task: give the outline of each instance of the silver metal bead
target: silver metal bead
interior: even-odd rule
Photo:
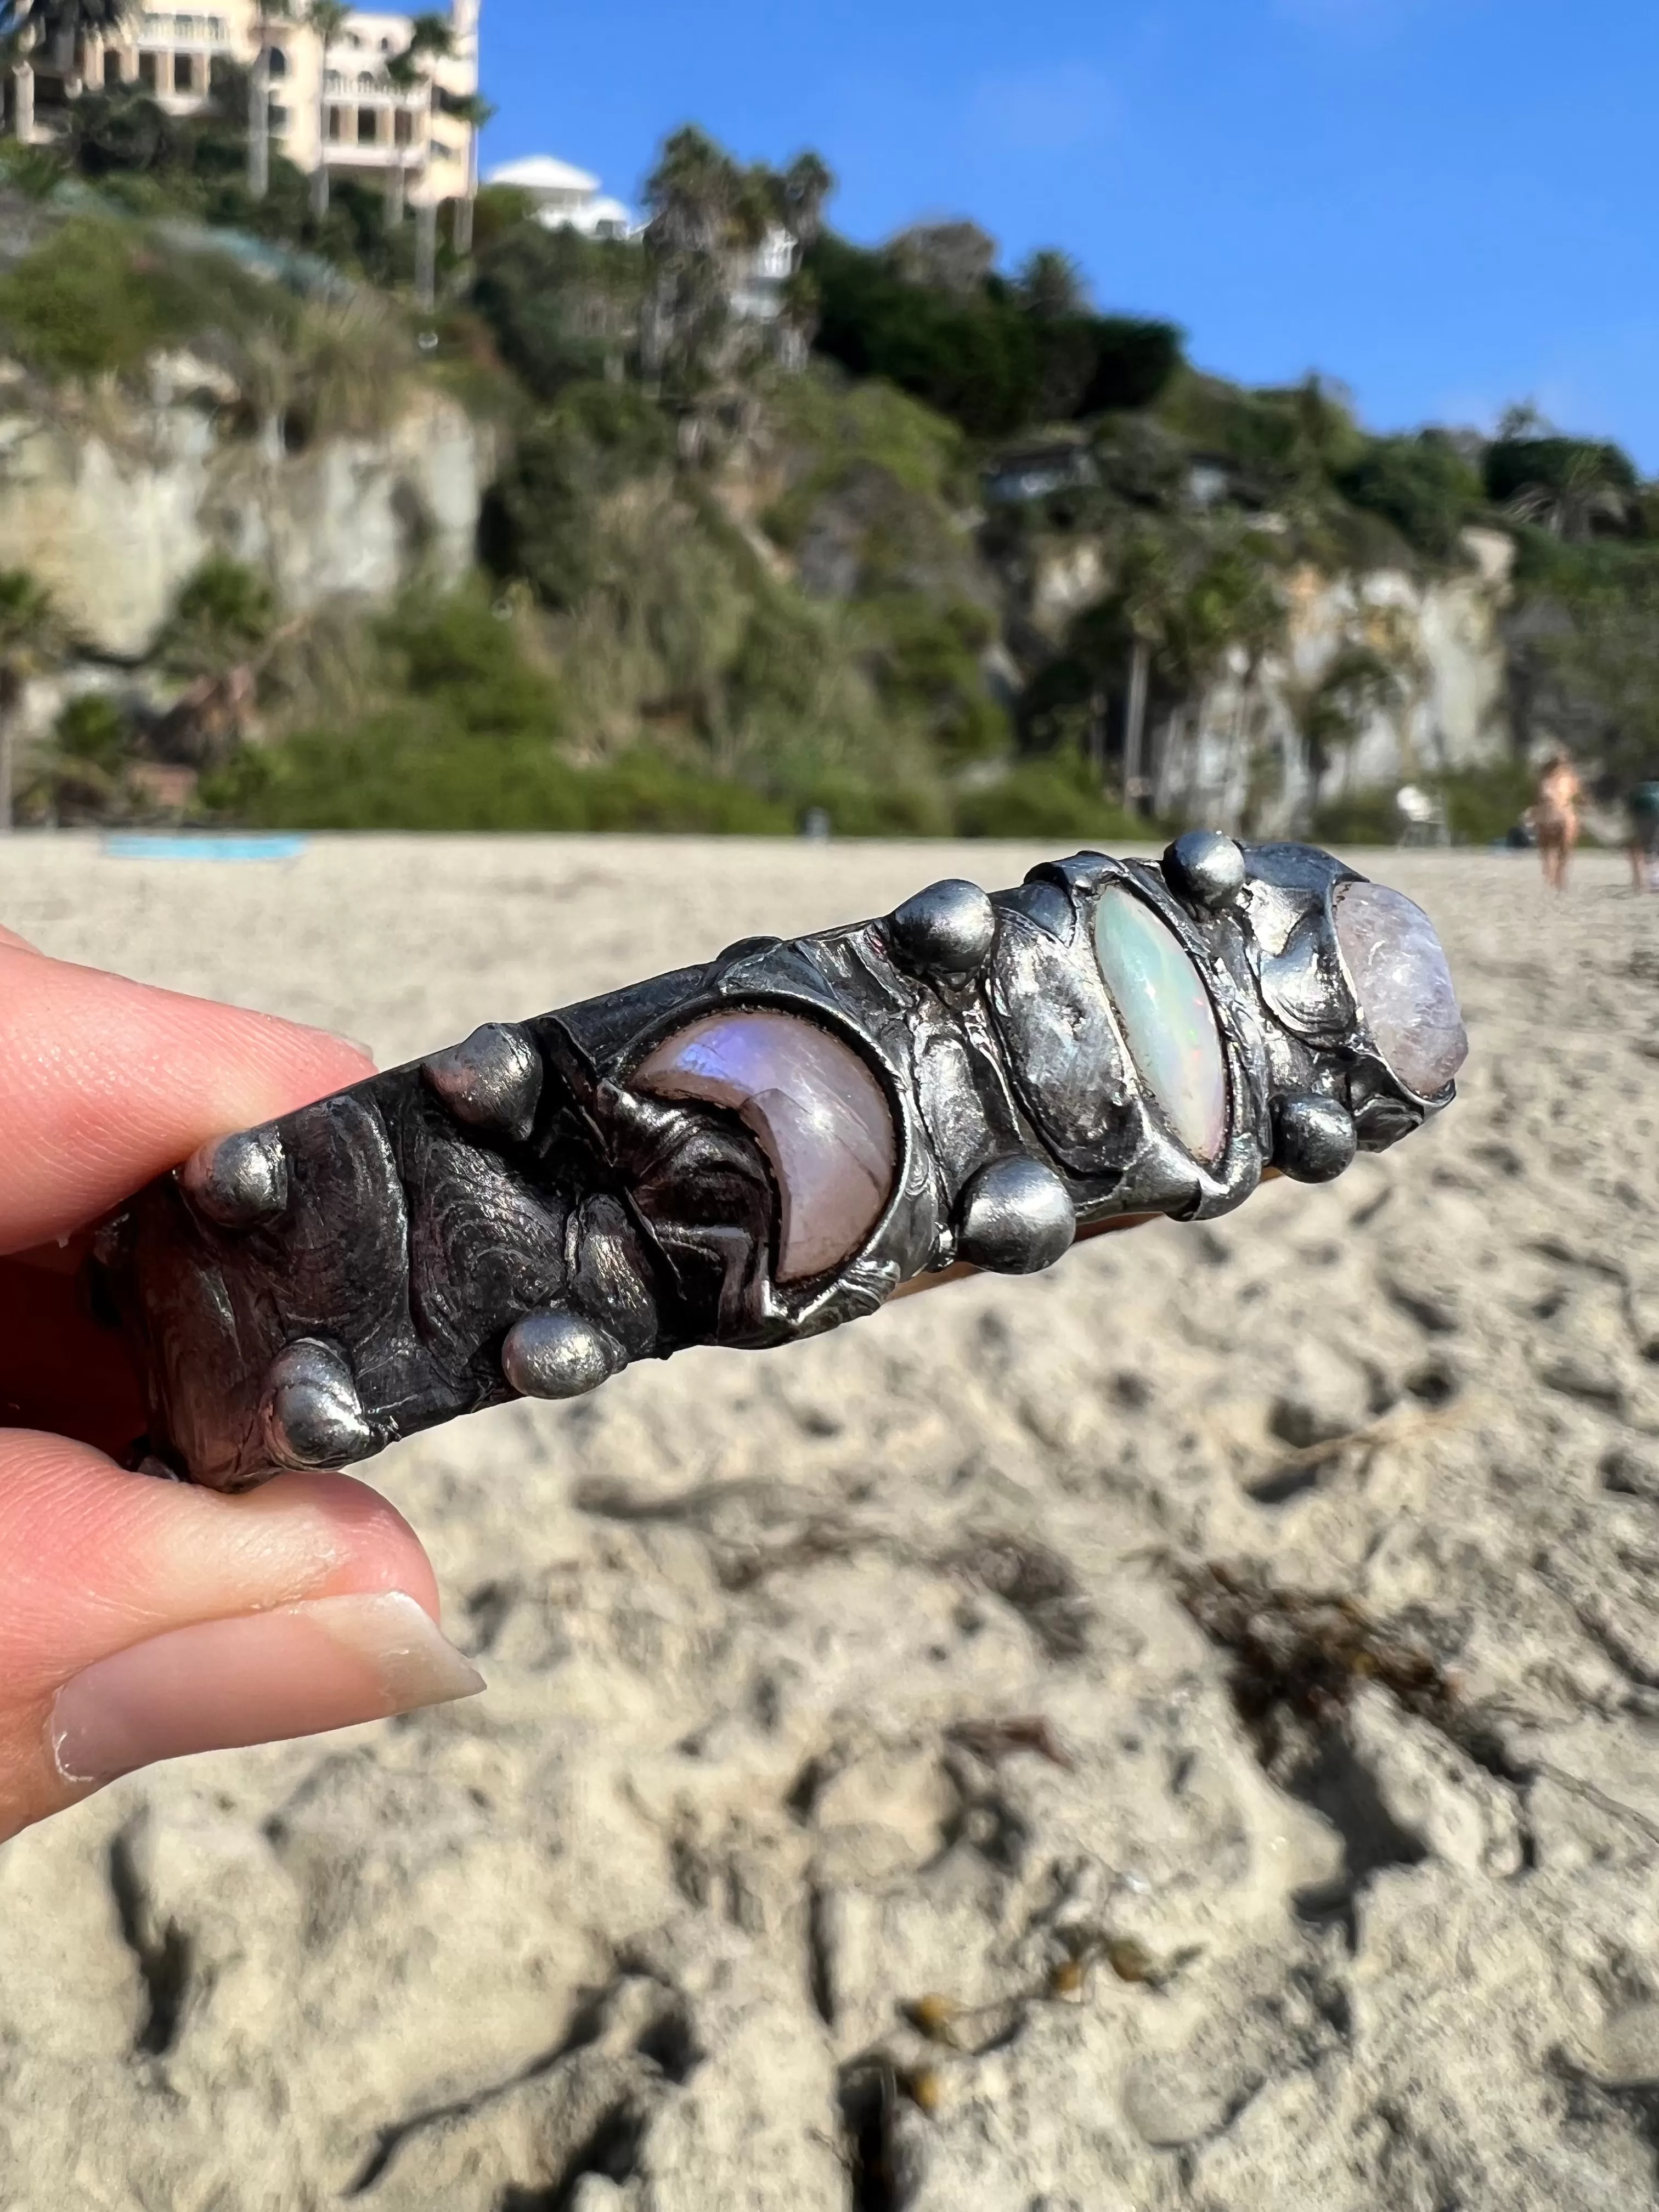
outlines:
[[[1038,1272],[1054,1263],[1071,1247],[1076,1234],[1076,1216],[1071,1196],[1059,1176],[1042,1164],[1026,1158],[1012,1158],[992,1163],[975,1176],[966,1188],[959,1214],[957,1256],[973,1265],[999,1273],[1019,1274]]]
[[[509,1330],[502,1348],[502,1370],[508,1385],[522,1396],[551,1400],[570,1399],[591,1392],[627,1364],[627,1352],[612,1337],[586,1318],[560,1307],[528,1314]]]
[[[1166,879],[1179,896],[1212,911],[1218,911],[1231,902],[1243,888],[1246,867],[1241,848],[1234,838],[1215,831],[1191,830],[1176,839],[1165,851],[1162,863]]]
[[[521,1029],[513,1025],[491,1024],[478,1028],[464,1042],[433,1055],[422,1062],[422,1074],[428,1085],[458,1119],[471,1126],[495,1129],[513,1140],[523,1143],[532,1134],[544,1076],[540,1055]]]
[[[1336,1179],[1352,1162],[1358,1145],[1354,1116],[1339,1102],[1320,1095],[1301,1094],[1277,1098],[1273,1105],[1273,1164],[1287,1176],[1300,1182],[1320,1183]]]
[[[364,1418],[352,1373],[343,1355],[331,1345],[307,1338],[289,1345],[275,1358],[266,1374],[260,1414],[269,1458],[276,1465],[303,1469],[331,1467],[364,1456],[374,1443]]]
[[[969,975],[978,969],[988,954],[995,935],[996,913],[986,891],[965,879],[946,879],[933,884],[902,903],[890,917],[888,927],[896,954],[905,966],[915,971],[955,976]]]
[[[274,1127],[262,1127],[220,1139],[200,1147],[179,1170],[179,1181],[190,1201],[203,1216],[222,1228],[245,1229],[273,1218],[285,1210],[289,1192],[289,1164],[280,1136]]]

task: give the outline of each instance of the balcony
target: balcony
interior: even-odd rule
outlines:
[[[429,105],[429,95],[425,86],[406,92],[389,85],[384,80],[365,74],[353,79],[340,72],[329,71],[325,82],[327,96],[380,107],[402,107],[412,112],[425,112]]]
[[[175,15],[146,12],[140,19],[137,42],[140,47],[198,47],[210,51],[229,44],[229,27],[224,18],[194,15]]]

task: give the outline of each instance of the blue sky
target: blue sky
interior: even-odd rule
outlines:
[[[1529,398],[1565,428],[1619,437],[1648,471],[1659,471],[1659,179],[1653,118],[1659,103],[1659,6],[1648,0],[841,0],[812,8],[794,0],[483,0],[485,88],[498,107],[485,161],[551,151],[600,173],[608,190],[632,198],[665,131],[695,119],[746,157],[780,160],[810,144],[842,179],[830,219],[850,236],[871,241],[923,215],[969,213],[998,237],[1010,262],[1039,243],[1058,243],[1080,259],[1102,307],[1166,314],[1184,326],[1196,362],[1252,382],[1286,380],[1315,368],[1348,384],[1366,421],[1381,428],[1440,420],[1488,425],[1506,402]]]

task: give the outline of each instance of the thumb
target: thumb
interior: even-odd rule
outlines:
[[[91,1449],[52,1436],[13,1431],[0,1438],[0,1841],[133,1768],[186,1753],[312,1734],[477,1692],[483,1680],[440,1632],[433,1571],[411,1529],[379,1494],[342,1475],[288,1476],[241,1498],[123,1473]]]

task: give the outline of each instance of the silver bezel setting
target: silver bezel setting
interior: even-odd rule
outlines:
[[[102,1230],[95,1245],[99,1310],[120,1312],[147,1378],[151,1426],[131,1460],[234,1490],[337,1444],[339,1460],[365,1458],[401,1436],[526,1390],[555,1397],[594,1386],[632,1361],[703,1342],[758,1348],[805,1338],[872,1311],[905,1282],[963,1257],[1018,1273],[1053,1264],[1076,1234],[1127,1215],[1216,1216],[1240,1206],[1273,1165],[1311,1182],[1338,1173],[1355,1146],[1379,1151],[1451,1100],[1415,1094],[1387,1064],[1364,1019],[1334,929],[1334,894],[1358,872],[1311,848],[1244,845],[1208,833],[1188,836],[1158,866],[1089,851],[1036,866],[1017,889],[988,896],[957,878],[928,888],[885,917],[793,940],[747,939],[708,963],[519,1024],[487,1025],[465,1042],[202,1153],[184,1177],[161,1177]],[[708,1016],[743,1012],[793,1015],[836,1036],[876,1079],[892,1118],[893,1182],[880,1218],[842,1263],[806,1283],[776,1281],[781,1200],[774,1170],[735,1112],[631,1087],[646,1055]],[[1139,1067],[1097,950],[1100,901],[1123,889],[1164,924],[1200,978],[1220,1046],[1227,1091],[1222,1149],[1209,1163],[1186,1148]],[[302,1438],[280,1414],[301,1408]]]

